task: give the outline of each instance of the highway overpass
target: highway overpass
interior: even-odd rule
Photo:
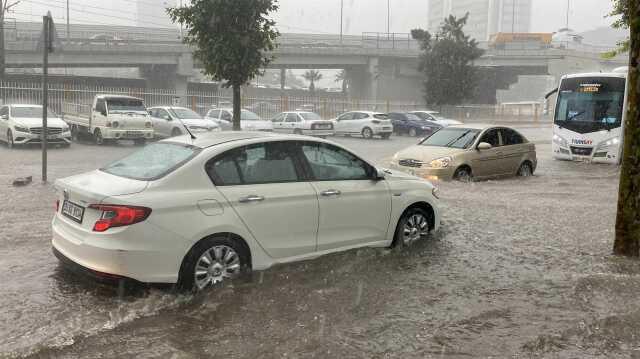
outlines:
[[[404,97],[419,98],[421,93],[421,76],[417,71],[417,61],[420,54],[419,44],[406,34],[379,34],[375,33],[352,36],[302,34],[285,34],[278,39],[279,46],[274,52],[275,60],[269,67],[285,69],[311,68],[316,69],[346,69],[351,82],[352,96],[373,99],[390,99],[399,94]],[[50,55],[49,59],[51,67],[139,67],[143,76],[148,79],[150,87],[176,88],[179,93],[186,91],[187,82],[199,65],[193,58],[192,49],[182,43],[180,32],[176,29],[147,28],[72,24],[68,35],[65,26],[58,25],[58,36],[61,40],[62,49]],[[482,58],[475,62],[476,66],[491,69],[505,69],[506,78],[495,80],[500,83],[509,82],[516,75],[534,75],[549,74],[557,77],[563,74],[573,72],[606,70],[626,64],[627,58],[603,59],[600,54],[603,49],[583,46],[568,48],[493,50],[488,49]],[[17,22],[7,24],[5,30],[8,68],[41,67],[42,56],[37,50],[42,25],[38,23]]]

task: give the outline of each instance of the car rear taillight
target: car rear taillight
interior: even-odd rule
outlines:
[[[378,120],[372,120],[371,122],[374,124],[379,124],[382,122]]]
[[[104,232],[110,228],[126,226],[144,221],[151,213],[151,208],[133,206],[111,205],[93,204],[88,207],[90,208],[102,211],[100,219],[94,224],[93,231],[100,232]]]

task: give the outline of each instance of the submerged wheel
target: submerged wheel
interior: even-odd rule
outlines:
[[[381,137],[382,139],[386,139],[385,140],[390,138],[391,137],[391,133],[384,133],[386,134],[382,134]]]
[[[14,141],[11,129],[7,130],[7,147],[10,148],[10,149],[15,147]]]
[[[529,177],[533,175],[533,169],[531,163],[530,164],[527,160],[526,162],[522,163],[519,169],[518,168],[517,176],[524,177]]]
[[[136,139],[134,140],[134,144],[137,146],[144,146],[146,143],[146,139],[142,138],[140,139]]]
[[[372,139],[373,137],[373,132],[369,127],[365,127],[362,131],[362,134],[363,138],[368,139]]]
[[[200,291],[210,286],[219,284],[223,282],[237,277],[250,268],[248,252],[243,245],[232,239],[224,237],[211,237],[198,242],[189,252],[182,263],[178,283],[178,288],[182,290],[191,291]]]
[[[398,223],[394,237],[394,245],[399,246],[408,246],[422,238],[428,235],[430,228],[430,217],[429,213],[421,208],[415,207],[409,209],[403,214]]]
[[[96,128],[94,132],[94,139],[96,144],[99,145],[103,145],[105,142],[100,130],[100,129]]]
[[[454,174],[454,179],[459,181],[462,182],[470,182],[473,180],[473,176],[470,168],[465,166],[463,167],[458,168]]]

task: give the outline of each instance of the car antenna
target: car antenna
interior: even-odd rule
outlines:
[[[186,126],[180,117],[176,116],[186,130],[190,136],[190,137],[192,140],[196,140],[197,139],[195,135],[190,131],[187,125]]]

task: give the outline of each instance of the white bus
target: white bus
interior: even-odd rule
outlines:
[[[554,113],[552,146],[553,156],[556,159],[619,164],[621,160],[623,125],[626,112],[626,88],[627,68],[619,68],[610,73],[591,73],[567,75],[563,76],[557,90],[557,99]],[[554,93],[552,91],[547,97]]]

